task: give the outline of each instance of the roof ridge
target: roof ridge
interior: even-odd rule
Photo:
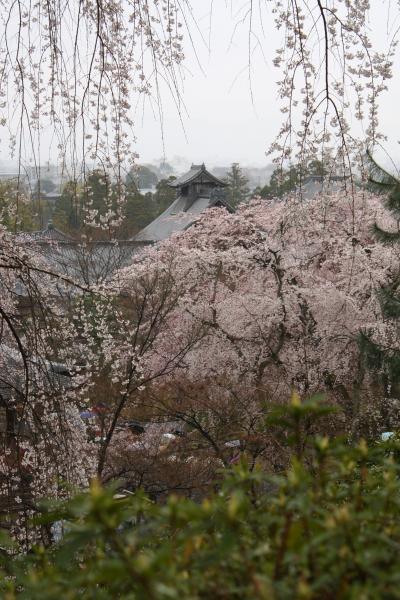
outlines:
[[[207,174],[214,182],[219,184],[222,187],[226,187],[227,184],[225,182],[214,175],[209,171],[207,169],[204,163],[200,165],[196,165],[192,164],[190,170],[179,177],[167,185],[173,188],[178,188],[188,184],[192,181],[199,175],[203,173]]]

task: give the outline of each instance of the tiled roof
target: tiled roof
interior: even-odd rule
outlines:
[[[46,229],[41,230],[27,233],[20,234],[19,237],[20,241],[35,242],[48,242],[52,241],[57,242],[73,242],[74,240],[61,231],[54,227],[53,222],[49,222]]]
[[[163,213],[134,237],[134,241],[141,242],[156,242],[166,239],[174,233],[185,230],[196,221],[199,215],[207,209],[217,205],[223,205],[230,211],[232,210],[222,198],[209,196],[200,196],[191,204],[187,207],[187,198],[179,196]]]
[[[98,241],[87,245],[67,238],[66,242],[52,239],[40,238],[36,240],[31,238],[27,241],[22,242],[31,244],[30,252],[37,254],[39,258],[43,260],[49,270],[78,283],[86,285],[97,284],[111,278],[117,270],[129,264],[134,254],[142,249],[143,243],[138,244],[135,240],[109,241]],[[20,289],[20,295],[24,296],[25,290]]]
[[[196,165],[192,164],[191,169],[186,173],[182,175],[169,184],[170,187],[177,188],[186,185],[198,177],[202,173],[206,174],[208,178],[212,179],[215,183],[224,188],[227,184],[210,173],[205,167],[204,163],[201,165]]]
[[[0,404],[23,395],[24,393],[25,378],[24,363],[20,354],[15,350],[3,344],[0,344],[0,363],[1,367],[0,382]],[[40,379],[42,385],[49,387],[54,391],[64,389],[71,386],[71,374],[66,366],[62,364],[28,357],[27,362],[29,373],[30,385],[31,393]]]

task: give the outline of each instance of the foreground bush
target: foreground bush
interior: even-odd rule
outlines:
[[[283,433],[282,440],[293,445],[293,456],[290,468],[280,476],[268,476],[241,463],[227,472],[220,490],[201,505],[172,495],[164,506],[155,505],[140,493],[118,500],[112,492],[95,483],[88,494],[77,497],[66,506],[48,514],[48,520],[62,519],[67,530],[62,541],[49,549],[40,547],[26,556],[12,557],[4,552],[2,560],[2,598],[24,598],[31,600],[86,598],[107,599],[201,599],[358,599],[399,598],[400,573],[398,566],[400,543],[400,518],[399,442],[395,439],[369,446],[363,441],[352,447],[341,441],[321,437],[308,440],[306,433],[312,419],[326,410],[311,401],[301,404],[295,396],[291,405],[278,419]]]

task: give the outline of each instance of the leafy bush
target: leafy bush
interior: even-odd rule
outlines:
[[[267,475],[242,463],[227,471],[220,490],[200,504],[171,495],[165,505],[156,505],[141,493],[117,500],[112,489],[105,489],[94,481],[88,493],[77,497],[64,506],[48,510],[47,521],[62,520],[67,530],[61,542],[47,549],[39,547],[27,555],[14,557],[5,552],[2,559],[2,598],[25,598],[31,600],[88,598],[105,599],[271,599],[364,599],[399,598],[400,500],[399,461],[400,442],[395,438],[369,446],[363,441],[351,447],[344,440],[330,440],[325,437],[307,438],[308,424],[328,410],[313,400],[301,404],[295,395],[289,407],[276,411],[271,420],[282,427],[282,437],[294,446],[290,469],[280,475]]]

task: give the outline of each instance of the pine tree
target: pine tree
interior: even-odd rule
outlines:
[[[397,231],[387,231],[374,222],[373,231],[376,239],[383,244],[400,244],[400,179],[391,174],[376,162],[371,153],[367,150],[367,158],[369,170],[368,188],[376,193],[382,194],[384,205],[393,216],[397,224]],[[367,367],[371,370],[380,371],[387,388],[388,396],[400,394],[400,351],[395,348],[388,348],[379,347],[371,341],[366,333],[362,333],[360,337],[360,348]],[[395,325],[400,325],[400,271],[400,267],[387,283],[376,290],[384,317]]]
[[[305,178],[310,175],[324,177],[328,174],[323,162],[317,159],[313,159],[305,166],[298,164],[291,165],[286,169],[279,167],[274,170],[271,176],[269,183],[257,191],[262,198],[279,198],[284,196],[293,192],[303,183]]]
[[[126,194],[125,219],[120,234],[128,235],[132,235],[136,233],[151,222],[157,215],[157,208],[153,200],[153,195],[149,193],[142,195],[139,191],[134,181],[132,181],[126,185]]]
[[[376,223],[374,225],[374,233],[376,238],[383,244],[393,244],[400,243],[400,180],[383,169],[374,159],[369,151],[367,151],[367,158],[369,165],[369,187],[376,192],[384,194],[383,204],[393,216],[397,224],[397,231],[387,231],[383,229]],[[387,286],[381,288],[378,293],[380,298],[382,308],[387,318],[400,318],[400,269],[399,272]]]
[[[156,187],[156,191],[154,195],[154,200],[157,206],[158,214],[160,214],[166,210],[174,201],[176,197],[176,190],[168,185],[173,182],[177,177],[171,176],[166,179],[162,179],[158,182]]]
[[[228,185],[227,192],[227,199],[230,205],[234,208],[240,203],[246,200],[249,194],[248,181],[247,177],[243,173],[238,163],[233,163],[230,170],[227,174],[225,181]]]
[[[367,158],[369,166],[369,188],[378,193],[385,194],[384,203],[385,207],[391,212],[397,223],[397,231],[393,232],[389,232],[384,230],[375,223],[374,230],[376,238],[383,243],[388,244],[396,243],[400,242],[400,180],[383,169],[374,159],[369,151],[367,151]]]
[[[54,225],[64,231],[74,231],[79,230],[82,224],[81,217],[82,206],[81,191],[81,186],[75,181],[68,181],[64,186],[61,196],[56,201],[52,218]]]
[[[300,171],[298,165],[293,165],[288,169],[276,168],[272,173],[269,184],[266,184],[260,191],[261,198],[279,198],[294,191],[300,182]]]

